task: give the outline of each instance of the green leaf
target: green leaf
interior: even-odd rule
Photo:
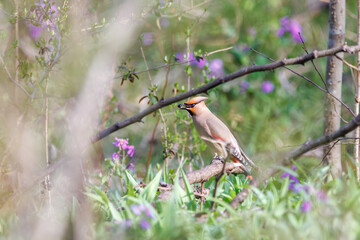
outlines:
[[[122,221],[122,218],[120,214],[117,209],[116,209],[112,203],[112,202],[109,201],[108,204],[109,209],[111,214],[113,218],[114,219],[118,221]]]
[[[133,177],[128,171],[129,170],[125,170],[126,177],[128,181],[129,182],[130,182],[133,187],[137,186],[139,185],[135,179]]]
[[[194,200],[194,197],[192,185],[190,184],[189,183],[186,176],[185,171],[184,173],[183,168],[180,168],[180,169],[182,176],[186,191],[187,195],[190,200]]]
[[[161,179],[162,171],[159,171],[154,178],[143,190],[139,196],[146,200],[150,202],[152,202],[155,198],[157,191],[160,180]]]

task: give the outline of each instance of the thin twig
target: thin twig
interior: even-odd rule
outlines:
[[[354,158],[356,173],[357,180],[359,183],[360,179],[359,156],[359,149],[360,139],[359,141],[360,133],[360,129],[358,126],[355,131],[354,152]],[[357,67],[356,71],[357,75],[356,79],[355,98],[355,113],[359,114],[360,91],[360,70],[359,72],[360,66],[360,54],[358,51],[357,56]],[[357,0],[357,14],[358,12],[357,21],[357,45],[360,45],[360,0]]]
[[[341,100],[327,90],[321,87],[313,81],[305,76],[285,66],[281,66],[284,68],[301,77],[306,80],[313,85],[322,91],[330,95],[344,106],[353,116],[354,117],[356,116],[350,108]],[[259,52],[252,48],[251,49],[251,50],[264,57],[272,61],[273,62],[275,62],[275,60]],[[326,89],[327,87],[325,83]]]
[[[13,79],[3,59],[1,55],[0,56],[0,60],[10,80],[25,93],[28,97],[33,98],[32,94],[29,94],[25,88],[23,86]]]
[[[49,104],[47,95],[48,85],[48,79],[47,77],[45,84],[45,97],[44,95],[45,103],[45,153],[46,163],[47,167],[49,167],[51,163],[50,164],[49,151],[49,145],[48,143],[49,139],[48,132],[49,112]],[[48,195],[49,211],[49,215],[51,215],[52,211],[52,206],[51,187],[51,183],[50,174],[46,176],[44,180],[45,185],[45,189]]]
[[[312,59],[333,55],[339,52],[347,52],[351,54],[360,51],[360,46],[350,46],[345,45],[333,48],[319,51],[313,51],[312,53],[306,54],[302,56],[273,62],[268,64],[262,65],[254,65],[242,68],[238,71],[218,78],[210,82],[199,87],[172,97],[165,99],[161,99],[157,103],[150,106],[144,110],[133,116],[125,120],[118,122],[114,124],[108,128],[101,131],[94,137],[92,141],[95,142],[101,139],[118,130],[134,123],[139,122],[146,116],[156,111],[161,108],[168,106],[174,103],[192,96],[202,93],[206,93],[207,91],[225,83],[246,75],[256,72],[267,71],[276,69],[288,65],[303,64],[308,61]]]
[[[327,85],[324,79],[318,69],[313,60],[311,60],[311,62],[316,71],[321,79],[321,80],[323,83],[325,87],[327,92],[329,93],[329,90]],[[300,32],[298,32],[298,34],[303,45],[303,48],[306,53],[309,54],[308,49],[307,51],[306,45],[304,41]]]
[[[358,68],[355,66],[351,64],[344,59],[338,56],[337,55],[336,53],[334,56],[341,61],[346,65],[351,68],[357,71],[358,71]]]

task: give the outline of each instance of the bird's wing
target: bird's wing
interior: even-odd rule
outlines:
[[[207,130],[212,138],[223,141],[225,144],[229,143],[236,149],[240,152],[240,155],[244,157],[246,162],[247,162],[253,167],[255,166],[254,162],[249,158],[239,146],[235,138],[226,125],[219,119],[215,116],[215,118],[212,118],[211,121],[208,119],[206,120],[207,126]]]

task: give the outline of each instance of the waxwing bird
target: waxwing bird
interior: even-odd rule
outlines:
[[[194,125],[201,138],[203,139],[208,146],[214,150],[216,157],[226,158],[228,155],[228,151],[230,154],[230,159],[238,165],[251,180],[252,178],[246,166],[251,165],[253,168],[255,165],[245,154],[239,146],[237,141],[227,126],[215,115],[209,110],[205,104],[206,97],[198,96],[184,103],[179,104],[178,107],[181,109],[187,110],[192,117]]]

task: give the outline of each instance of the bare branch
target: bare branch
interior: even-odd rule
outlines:
[[[273,70],[283,66],[290,65],[303,64],[313,59],[333,55],[340,52],[347,52],[353,54],[360,51],[360,46],[350,46],[345,45],[325,50],[317,51],[294,58],[286,59],[263,65],[255,65],[242,68],[238,71],[216,79],[195,89],[189,91],[167,99],[162,99],[158,102],[139,113],[123,121],[116,123],[108,128],[101,131],[93,138],[93,143],[105,137],[118,130],[134,123],[139,122],[146,116],[162,108],[179,101],[198,94],[205,93],[209,90],[227,82],[231,81],[237,78],[247,75],[251,73],[265,71]]]

